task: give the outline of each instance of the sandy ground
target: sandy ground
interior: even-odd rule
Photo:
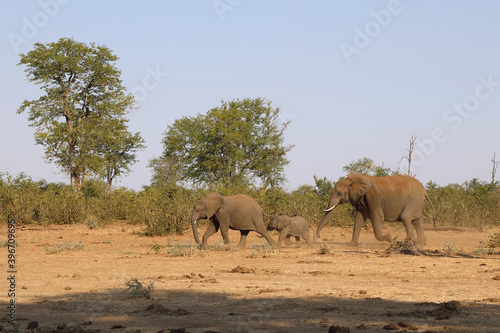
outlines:
[[[405,332],[500,332],[500,256],[474,253],[475,248],[500,229],[488,229],[482,232],[467,229],[434,231],[426,230],[428,243],[423,249],[428,255],[386,254],[389,244],[376,241],[371,230],[361,232],[360,247],[347,247],[351,231],[338,228],[324,228],[321,240],[316,240],[313,248],[291,246],[273,250],[263,245],[263,241],[250,232],[246,249],[223,248],[220,233],[210,237],[211,249],[200,250],[193,246],[193,236],[189,233],[164,237],[138,237],[137,232],[141,227],[118,223],[107,227],[90,230],[86,225],[20,228],[16,230],[16,313],[20,331],[27,331],[29,322],[38,321],[38,331],[78,332],[321,332],[385,332],[390,329]],[[16,328],[8,323],[9,281],[2,277],[0,286],[1,322],[4,331],[12,331]],[[133,278],[145,284],[154,283],[150,298],[130,296],[125,283]],[[1,268],[7,278],[7,247],[2,247]],[[392,234],[404,239],[404,229],[391,229]],[[235,245],[239,239],[239,232],[230,231],[231,241]],[[318,250],[324,244],[331,253],[321,255]],[[0,236],[5,240],[7,228],[3,225]],[[84,249],[76,249],[79,241]]]

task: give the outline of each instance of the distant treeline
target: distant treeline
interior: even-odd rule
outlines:
[[[132,224],[141,224],[145,226],[142,230],[142,235],[165,235],[189,230],[191,210],[195,201],[210,192],[218,192],[224,195],[243,193],[249,194],[258,201],[268,215],[286,214],[303,216],[313,225],[317,224],[323,216],[322,208],[326,208],[333,183],[325,179],[315,179],[315,186],[305,185],[291,191],[278,188],[263,190],[249,188],[187,189],[173,184],[149,186],[140,191],[123,188],[110,189],[105,182],[88,180],[84,183],[80,192],[75,192],[71,186],[58,183],[48,183],[44,181],[35,181],[24,173],[14,177],[3,173],[0,178],[0,223],[5,224],[10,219],[15,219],[19,225],[86,224],[91,228],[99,227],[117,221],[122,221]],[[474,179],[461,184],[452,184],[441,187],[430,181],[426,186],[430,198],[436,210],[437,222],[438,226],[450,226],[479,227],[500,225],[500,183],[487,183]],[[337,207],[330,224],[338,226],[349,226],[353,224],[352,207],[348,204]],[[432,216],[429,205],[424,203],[424,215]],[[424,222],[430,225],[431,221],[427,218]]]

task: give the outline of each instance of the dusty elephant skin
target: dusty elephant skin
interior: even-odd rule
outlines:
[[[389,233],[382,235],[382,223],[386,221],[391,222],[402,221],[405,227],[408,239],[415,241],[416,245],[421,246],[426,244],[426,239],[422,227],[422,210],[425,199],[434,210],[433,221],[435,229],[435,211],[423,185],[413,177],[401,175],[397,175],[386,177],[377,177],[358,174],[354,174],[337,182],[331,194],[328,207],[325,211],[325,215],[317,228],[316,235],[320,238],[320,232],[331,217],[335,207],[340,204],[350,203],[355,209],[355,220],[353,234],[349,245],[357,245],[362,227],[365,225],[367,219],[371,220],[376,240],[385,241],[392,243],[393,239]],[[416,230],[416,238],[413,228]]]
[[[225,244],[230,244],[228,233],[228,229],[239,230],[241,234],[240,240],[237,247],[245,248],[246,242],[246,238],[250,231],[254,231],[262,235],[270,244],[274,246],[275,242],[268,233],[263,218],[263,211],[259,204],[252,197],[242,194],[231,196],[225,196],[215,193],[210,193],[205,197],[197,200],[192,211],[191,222],[194,238],[197,243],[207,246],[208,238],[220,229]],[[201,219],[209,219],[209,225],[201,241],[199,239],[196,222]]]
[[[268,230],[277,230],[280,232],[278,241],[277,245],[279,248],[284,239],[286,245],[291,245],[290,237],[295,237],[295,238],[299,244],[301,238],[306,242],[309,247],[312,247],[312,244],[310,240],[310,236],[309,229],[312,228],[309,224],[303,217],[299,216],[295,216],[291,217],[286,215],[279,215],[278,217],[274,217],[269,223],[267,227]]]

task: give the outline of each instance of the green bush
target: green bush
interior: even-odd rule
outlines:
[[[0,180],[0,219],[1,223],[5,223],[10,219],[14,219],[20,224],[29,224],[33,223],[42,225],[55,224],[81,223],[85,216],[85,205],[81,199],[81,195],[72,191],[71,187],[60,184],[49,184],[44,181],[35,182],[28,176],[22,173],[16,177],[3,174]]]
[[[164,235],[183,232],[190,227],[190,220],[191,212],[195,198],[192,192],[181,187],[170,185],[156,185],[147,188],[139,193],[137,205],[133,212],[130,215],[130,222],[136,224],[145,224],[145,228],[140,233],[145,236]]]
[[[138,192],[124,188],[111,189],[102,181],[90,180],[83,183],[81,192],[74,192],[71,186],[59,183],[48,183],[44,180],[36,181],[22,173],[15,177],[5,174],[0,174],[0,223],[5,224],[10,219],[14,219],[20,224],[36,224],[40,225],[61,224],[80,224],[85,223],[92,228],[119,220],[135,224],[145,224],[142,235],[163,235],[179,233],[190,229],[190,216],[194,202],[210,192],[217,192],[223,195],[232,195],[242,193],[252,196],[261,206],[267,215],[276,216],[282,214],[303,216],[312,226],[317,225],[324,215],[323,209],[327,207],[332,183],[325,178],[319,179],[315,178],[316,186],[304,185],[292,191],[276,188],[266,190],[245,187],[215,188],[199,190],[191,190],[171,184],[149,186]],[[475,179],[461,184],[452,184],[442,187],[430,181],[426,186],[430,199],[436,210],[437,224],[473,227],[500,226],[500,184],[483,182]],[[352,227],[354,208],[348,204],[337,206],[328,225],[347,227]],[[432,211],[429,205],[424,203],[424,214],[432,219]],[[270,219],[265,217],[266,222]]]
[[[44,180],[36,182],[26,175],[22,173],[15,178],[7,174],[2,174],[0,178],[0,223],[4,223],[13,218],[20,224],[36,224],[40,225],[61,224],[80,224],[92,219],[94,224],[103,225],[109,222],[126,219],[130,211],[134,209],[137,202],[137,195],[134,191],[123,189],[109,190],[104,182],[88,181],[83,184],[81,192],[75,192],[71,186],[58,183],[48,183]]]
[[[451,184],[443,187],[439,187],[432,183],[427,184],[428,193],[431,201],[436,209],[437,225],[448,225],[474,227],[482,227],[486,225],[500,225],[500,188],[498,184],[487,183],[474,179],[472,181],[466,182],[461,185],[457,184]],[[424,204],[424,211],[428,217],[432,217],[432,211],[428,204]]]

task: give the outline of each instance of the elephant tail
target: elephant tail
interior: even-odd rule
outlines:
[[[311,225],[307,226],[312,230],[313,234],[313,238],[316,242],[316,238],[317,239],[315,230]]]
[[[268,214],[263,211],[263,213],[262,211],[263,215],[267,217],[272,219],[276,219],[276,217]]]
[[[427,193],[426,192],[425,197],[427,201],[431,207],[433,211],[433,222],[434,230],[435,228],[436,232],[438,232],[436,224],[436,214],[435,209],[431,202]]]

